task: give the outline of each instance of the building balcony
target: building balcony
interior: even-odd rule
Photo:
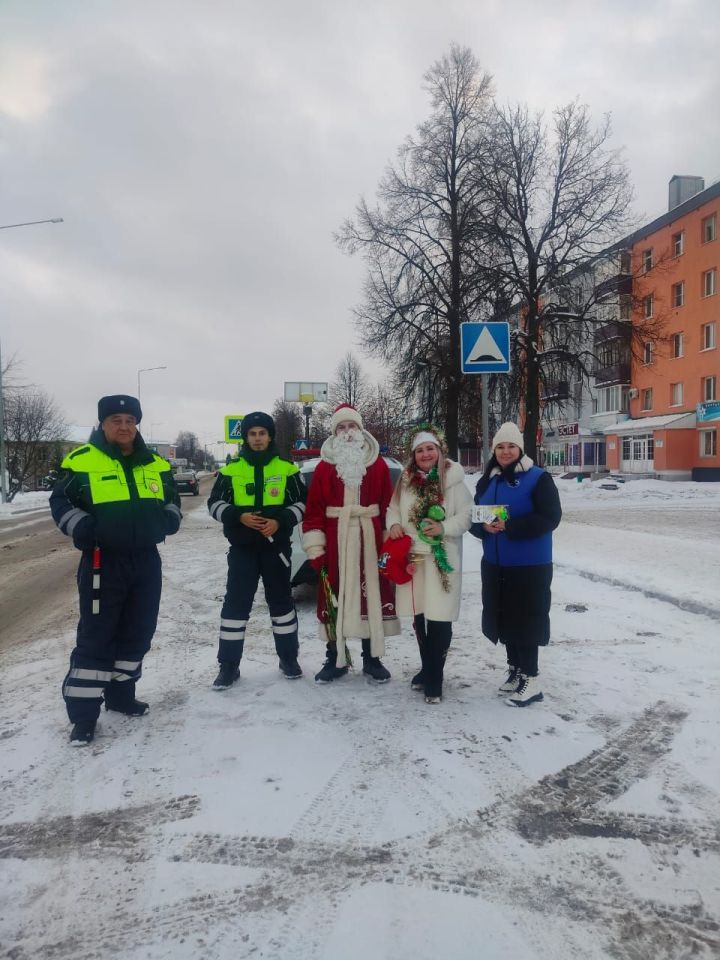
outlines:
[[[625,385],[630,383],[630,375],[631,365],[629,361],[625,361],[606,366],[601,366],[598,362],[593,370],[596,387],[603,387],[615,385]]]

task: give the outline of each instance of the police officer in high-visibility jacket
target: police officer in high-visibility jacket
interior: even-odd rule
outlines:
[[[226,690],[238,679],[247,625],[260,577],[263,582],[280,669],[287,678],[294,679],[303,675],[298,662],[298,623],[290,586],[290,536],[295,525],[302,520],[305,508],[306,488],[296,465],[278,456],[274,443],[275,423],[268,414],[258,411],[245,415],[240,426],[244,444],[237,458],[221,469],[208,501],[209,514],[223,525],[224,534],[229,539],[227,588],[221,614],[218,657],[220,669],[213,685],[214,690]]]
[[[156,628],[161,591],[161,561],[156,545],[178,530],[182,516],[170,463],[148,450],[138,430],[142,414],[138,399],[125,395],[104,396],[98,403],[99,427],[92,432],[88,443],[68,453],[62,464],[62,472],[49,497],[54,522],[82,553],[77,576],[80,612],[76,644],[70,659],[70,668],[63,685],[63,694],[72,728],[71,744],[83,746],[92,742],[103,699],[106,709],[141,717],[150,707],[135,697],[135,687]]]

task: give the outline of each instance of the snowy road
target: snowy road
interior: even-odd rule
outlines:
[[[0,942],[8,958],[159,960],[261,957],[282,960],[438,960],[494,960],[515,954],[527,959],[710,960],[720,953],[720,755],[717,540],[710,523],[669,534],[668,524],[635,530],[627,517],[655,510],[655,498],[673,487],[674,505],[694,516],[718,517],[720,490],[714,485],[657,485],[640,481],[611,502],[615,526],[591,522],[594,510],[604,517],[606,500],[594,489],[560,484],[567,520],[557,532],[552,643],[541,659],[546,702],[523,711],[507,707],[495,694],[502,667],[500,654],[479,635],[479,550],[467,537],[463,614],[448,658],[446,700],[434,709],[408,688],[417,659],[408,624],[386,659],[394,681],[378,688],[355,674],[324,688],[311,683],[322,657],[309,598],[299,602],[304,678],[290,684],[277,673],[266,607],[260,602],[253,613],[241,683],[222,695],[211,691],[220,600],[224,589],[225,547],[218,526],[197,510],[163,551],[165,586],[160,626],[141,686],[153,709],[144,720],[104,714],[96,742],[86,750],[70,750],[58,686],[73,639],[68,628],[4,654],[0,724],[2,778]],[[703,614],[682,609],[687,598],[703,607]],[[645,594],[667,592],[668,603]]]

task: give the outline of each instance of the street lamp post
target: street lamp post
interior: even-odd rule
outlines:
[[[164,370],[168,368],[164,365],[148,368],[144,368],[138,369],[137,374],[137,396],[139,402],[140,400],[140,377],[141,373],[159,370]]]
[[[5,446],[4,439],[5,427],[2,378],[2,362],[0,357],[0,503],[6,503],[8,500],[8,494],[6,468]],[[54,218],[35,221],[31,221],[12,224],[0,225],[0,229],[6,229],[46,223],[60,223],[64,222],[63,217]]]

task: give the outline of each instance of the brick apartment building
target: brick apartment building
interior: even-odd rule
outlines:
[[[673,177],[669,184],[670,211],[632,234],[630,247],[635,285],[636,321],[657,316],[663,323],[663,340],[659,343],[644,343],[641,357],[631,359],[628,420],[605,427],[607,468],[613,471],[672,479],[720,480],[720,457],[718,452],[720,356],[718,337],[720,322],[720,295],[718,290],[720,182],[705,189],[702,179],[694,177]]]

